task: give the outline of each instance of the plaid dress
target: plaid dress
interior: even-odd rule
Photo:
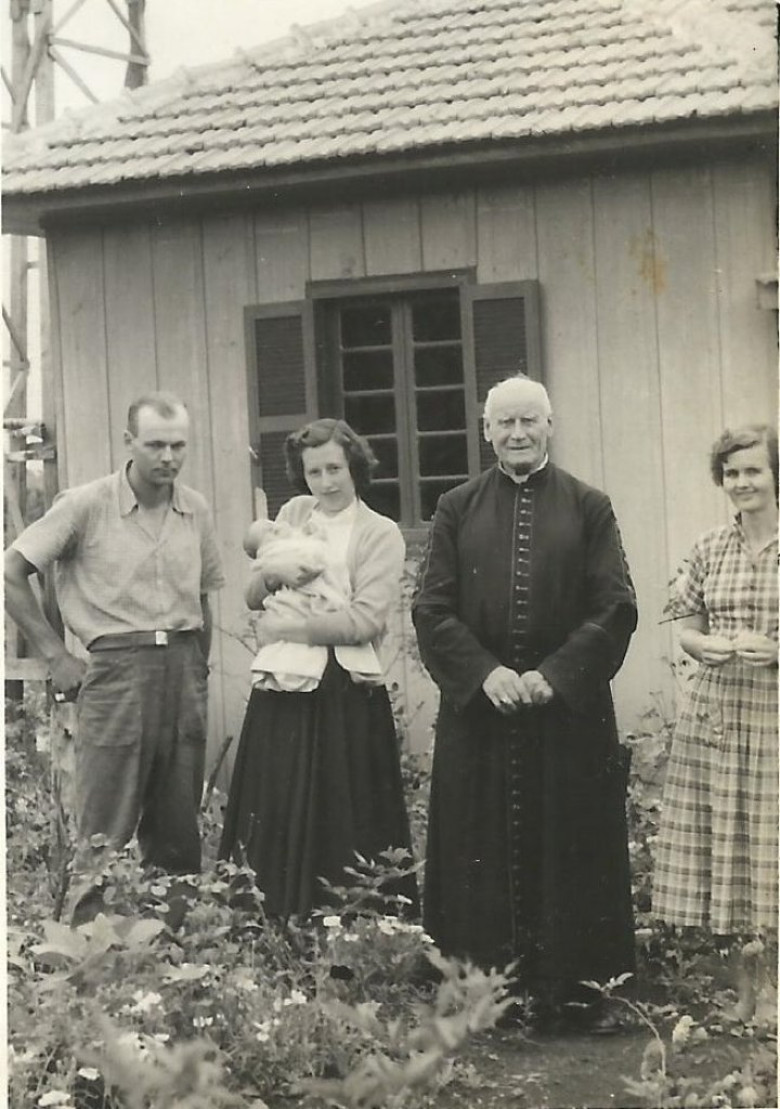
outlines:
[[[708,927],[717,934],[777,928],[778,877],[778,728],[777,667],[753,667],[735,657],[719,667],[700,665],[691,679],[676,725],[664,791],[662,821],[656,854],[653,903],[655,914],[672,924]],[[705,613],[711,633],[731,637],[745,629],[778,639],[778,545],[775,539],[757,553],[750,551],[738,516],[731,525],[712,530],[699,539],[679,576],[671,609],[677,616]]]

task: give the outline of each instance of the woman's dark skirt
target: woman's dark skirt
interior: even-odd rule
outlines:
[[[265,893],[265,911],[274,916],[304,915],[328,903],[318,877],[338,885],[349,884],[343,868],[355,864],[355,851],[370,860],[389,848],[404,848],[411,854],[409,826],[402,786],[398,742],[386,688],[355,684],[331,656],[319,688],[310,694],[252,690],[236,755],[219,855],[248,863],[256,873],[258,887]],[[392,888],[410,898],[409,915],[416,915],[419,909],[416,880],[410,876]]]

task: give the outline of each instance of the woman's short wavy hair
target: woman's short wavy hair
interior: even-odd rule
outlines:
[[[370,484],[371,476],[377,465],[377,460],[368,442],[354,431],[343,419],[323,418],[311,422],[288,436],[285,442],[286,471],[288,479],[295,490],[300,493],[308,493],[309,489],[305,478],[303,462],[303,451],[308,448],[321,446],[332,441],[338,443],[343,449],[356,492],[359,497],[364,496]]]
[[[718,486],[722,486],[724,465],[732,453],[763,444],[766,448],[769,462],[773,474],[776,497],[778,493],[778,439],[777,430],[768,424],[751,424],[732,429],[726,428],[713,445],[710,456],[710,470],[714,483]]]

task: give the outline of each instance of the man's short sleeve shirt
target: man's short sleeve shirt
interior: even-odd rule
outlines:
[[[201,595],[219,588],[225,583],[213,524],[203,496],[178,482],[174,485],[171,505],[158,536],[146,525],[124,469],[99,480],[61,493],[45,516],[28,527],[11,546],[40,571],[55,563],[57,596],[64,622],[86,646],[97,636],[143,630],[196,630],[203,626]]]

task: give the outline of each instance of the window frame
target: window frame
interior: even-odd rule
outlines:
[[[330,279],[306,282],[304,297],[296,300],[245,304],[244,317],[247,360],[250,444],[256,514],[265,504],[278,506],[281,490],[272,471],[265,474],[266,435],[280,436],[321,415],[340,415],[342,402],[341,379],[329,333],[328,315],[348,300],[358,302],[373,298],[404,298],[406,312],[415,294],[456,288],[459,294],[468,476],[477,476],[492,461],[482,438],[480,398],[493,383],[523,367],[532,378],[544,381],[541,341],[541,285],[536,277],[479,284],[475,267],[449,270]],[[295,345],[301,357],[295,372],[307,412],[288,410],[277,415],[259,411],[259,374],[275,369],[272,361],[266,370],[260,363],[256,327],[263,318],[272,324],[287,319],[299,327],[283,335],[282,354],[289,355]],[[516,363],[517,347],[500,339],[504,332],[496,327],[479,307],[480,302],[495,303],[518,300],[522,302],[522,362]],[[397,407],[404,415],[403,426],[396,429],[400,458],[406,465],[411,485],[420,477],[417,451],[408,448],[410,438],[405,406]],[[413,524],[400,523],[408,542],[427,537],[431,522],[419,520]],[[409,374],[405,354],[395,372]],[[394,394],[398,397],[398,385],[394,379]],[[418,507],[416,492],[411,503]]]
[[[463,289],[476,287],[476,269],[470,268],[412,274],[395,274],[372,277],[307,281],[306,296],[314,306],[316,342],[316,369],[320,402],[327,401],[333,409],[343,415],[343,400],[335,356],[332,320],[337,310],[346,305],[383,298],[408,303],[419,293],[460,289],[459,298],[468,473],[470,478],[479,471],[479,421],[475,417],[475,390],[474,359],[466,349],[466,323],[464,317]],[[404,534],[410,540],[426,537],[431,522],[420,520],[419,463],[417,445],[410,431],[408,419],[408,350],[399,340],[393,324],[392,348],[398,372],[405,377],[404,383],[394,382],[396,413],[404,415],[396,430],[399,458],[399,490],[402,505],[405,496],[413,508],[413,523],[398,522]]]

